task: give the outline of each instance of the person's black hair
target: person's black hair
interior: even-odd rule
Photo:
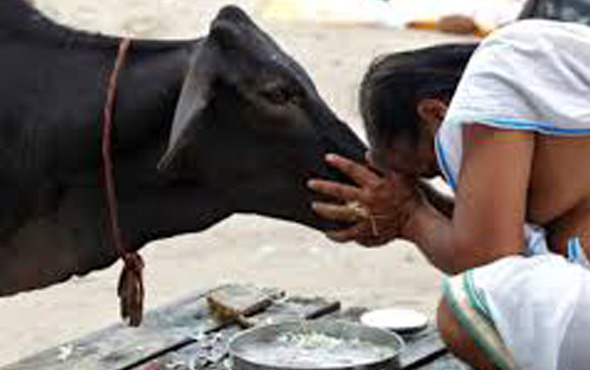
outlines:
[[[394,138],[402,137],[416,143],[420,136],[419,118],[417,112],[417,104],[421,99],[428,98],[450,99],[454,93],[463,72],[478,44],[445,44],[411,51],[400,52],[377,58],[373,61],[363,79],[360,91],[360,110],[371,146],[382,145],[389,145]]]

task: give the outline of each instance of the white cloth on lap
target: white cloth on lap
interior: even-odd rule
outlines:
[[[590,341],[590,271],[579,266],[568,262],[560,256],[548,254],[542,256],[528,257],[508,257],[483,267],[471,270],[473,285],[478,294],[482,296],[496,328],[504,342],[510,349],[519,368],[535,370],[587,370],[590,365],[590,351],[588,345]]]

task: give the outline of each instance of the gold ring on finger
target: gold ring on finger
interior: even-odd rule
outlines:
[[[356,201],[351,201],[346,204],[347,208],[349,208],[352,212],[354,214],[354,218],[357,220],[364,220],[368,219],[370,214],[366,207],[361,204],[360,202]]]

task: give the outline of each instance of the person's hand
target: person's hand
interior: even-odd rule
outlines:
[[[316,192],[334,198],[336,203],[314,202],[312,206],[317,214],[329,220],[350,223],[354,225],[344,229],[328,231],[326,235],[331,239],[338,242],[355,241],[366,246],[373,246],[382,245],[402,235],[402,231],[410,216],[422,200],[421,195],[417,187],[416,180],[391,172],[383,176],[379,175],[368,167],[334,154],[329,154],[326,158],[328,164],[338,169],[351,178],[357,186],[319,179],[310,180],[309,187]]]

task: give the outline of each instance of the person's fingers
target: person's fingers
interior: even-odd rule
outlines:
[[[333,197],[341,200],[352,201],[357,200],[361,198],[361,190],[356,187],[335,182],[324,180],[315,179],[317,180],[310,180],[308,183],[308,187],[313,190],[321,194]]]
[[[324,218],[335,221],[348,222],[354,222],[367,218],[366,210],[358,207],[354,207],[350,205],[340,205],[328,203],[320,202],[314,202],[312,205],[314,211],[319,215]]]
[[[338,169],[347,175],[356,183],[361,186],[376,186],[381,178],[373,172],[368,167],[338,155],[334,154],[328,154],[325,159],[329,164]]]
[[[368,248],[380,246],[386,243],[386,241],[381,238],[377,237],[370,235],[372,236],[366,236],[360,237],[356,239],[356,242],[361,245]]]
[[[359,226],[355,224],[355,226],[345,229],[328,231],[324,234],[331,240],[337,242],[342,243],[350,241],[354,241],[361,231]]]
[[[366,222],[360,222],[354,226],[346,229],[336,230],[326,232],[326,235],[330,240],[341,243],[352,241],[357,242],[357,243],[366,247],[372,247],[381,245],[386,244],[384,240],[371,234],[370,229]]]
[[[356,223],[354,226],[346,229],[332,230],[325,233],[330,240],[341,243],[353,241],[365,247],[375,247],[384,245],[394,239],[385,235],[374,235],[369,220]]]

